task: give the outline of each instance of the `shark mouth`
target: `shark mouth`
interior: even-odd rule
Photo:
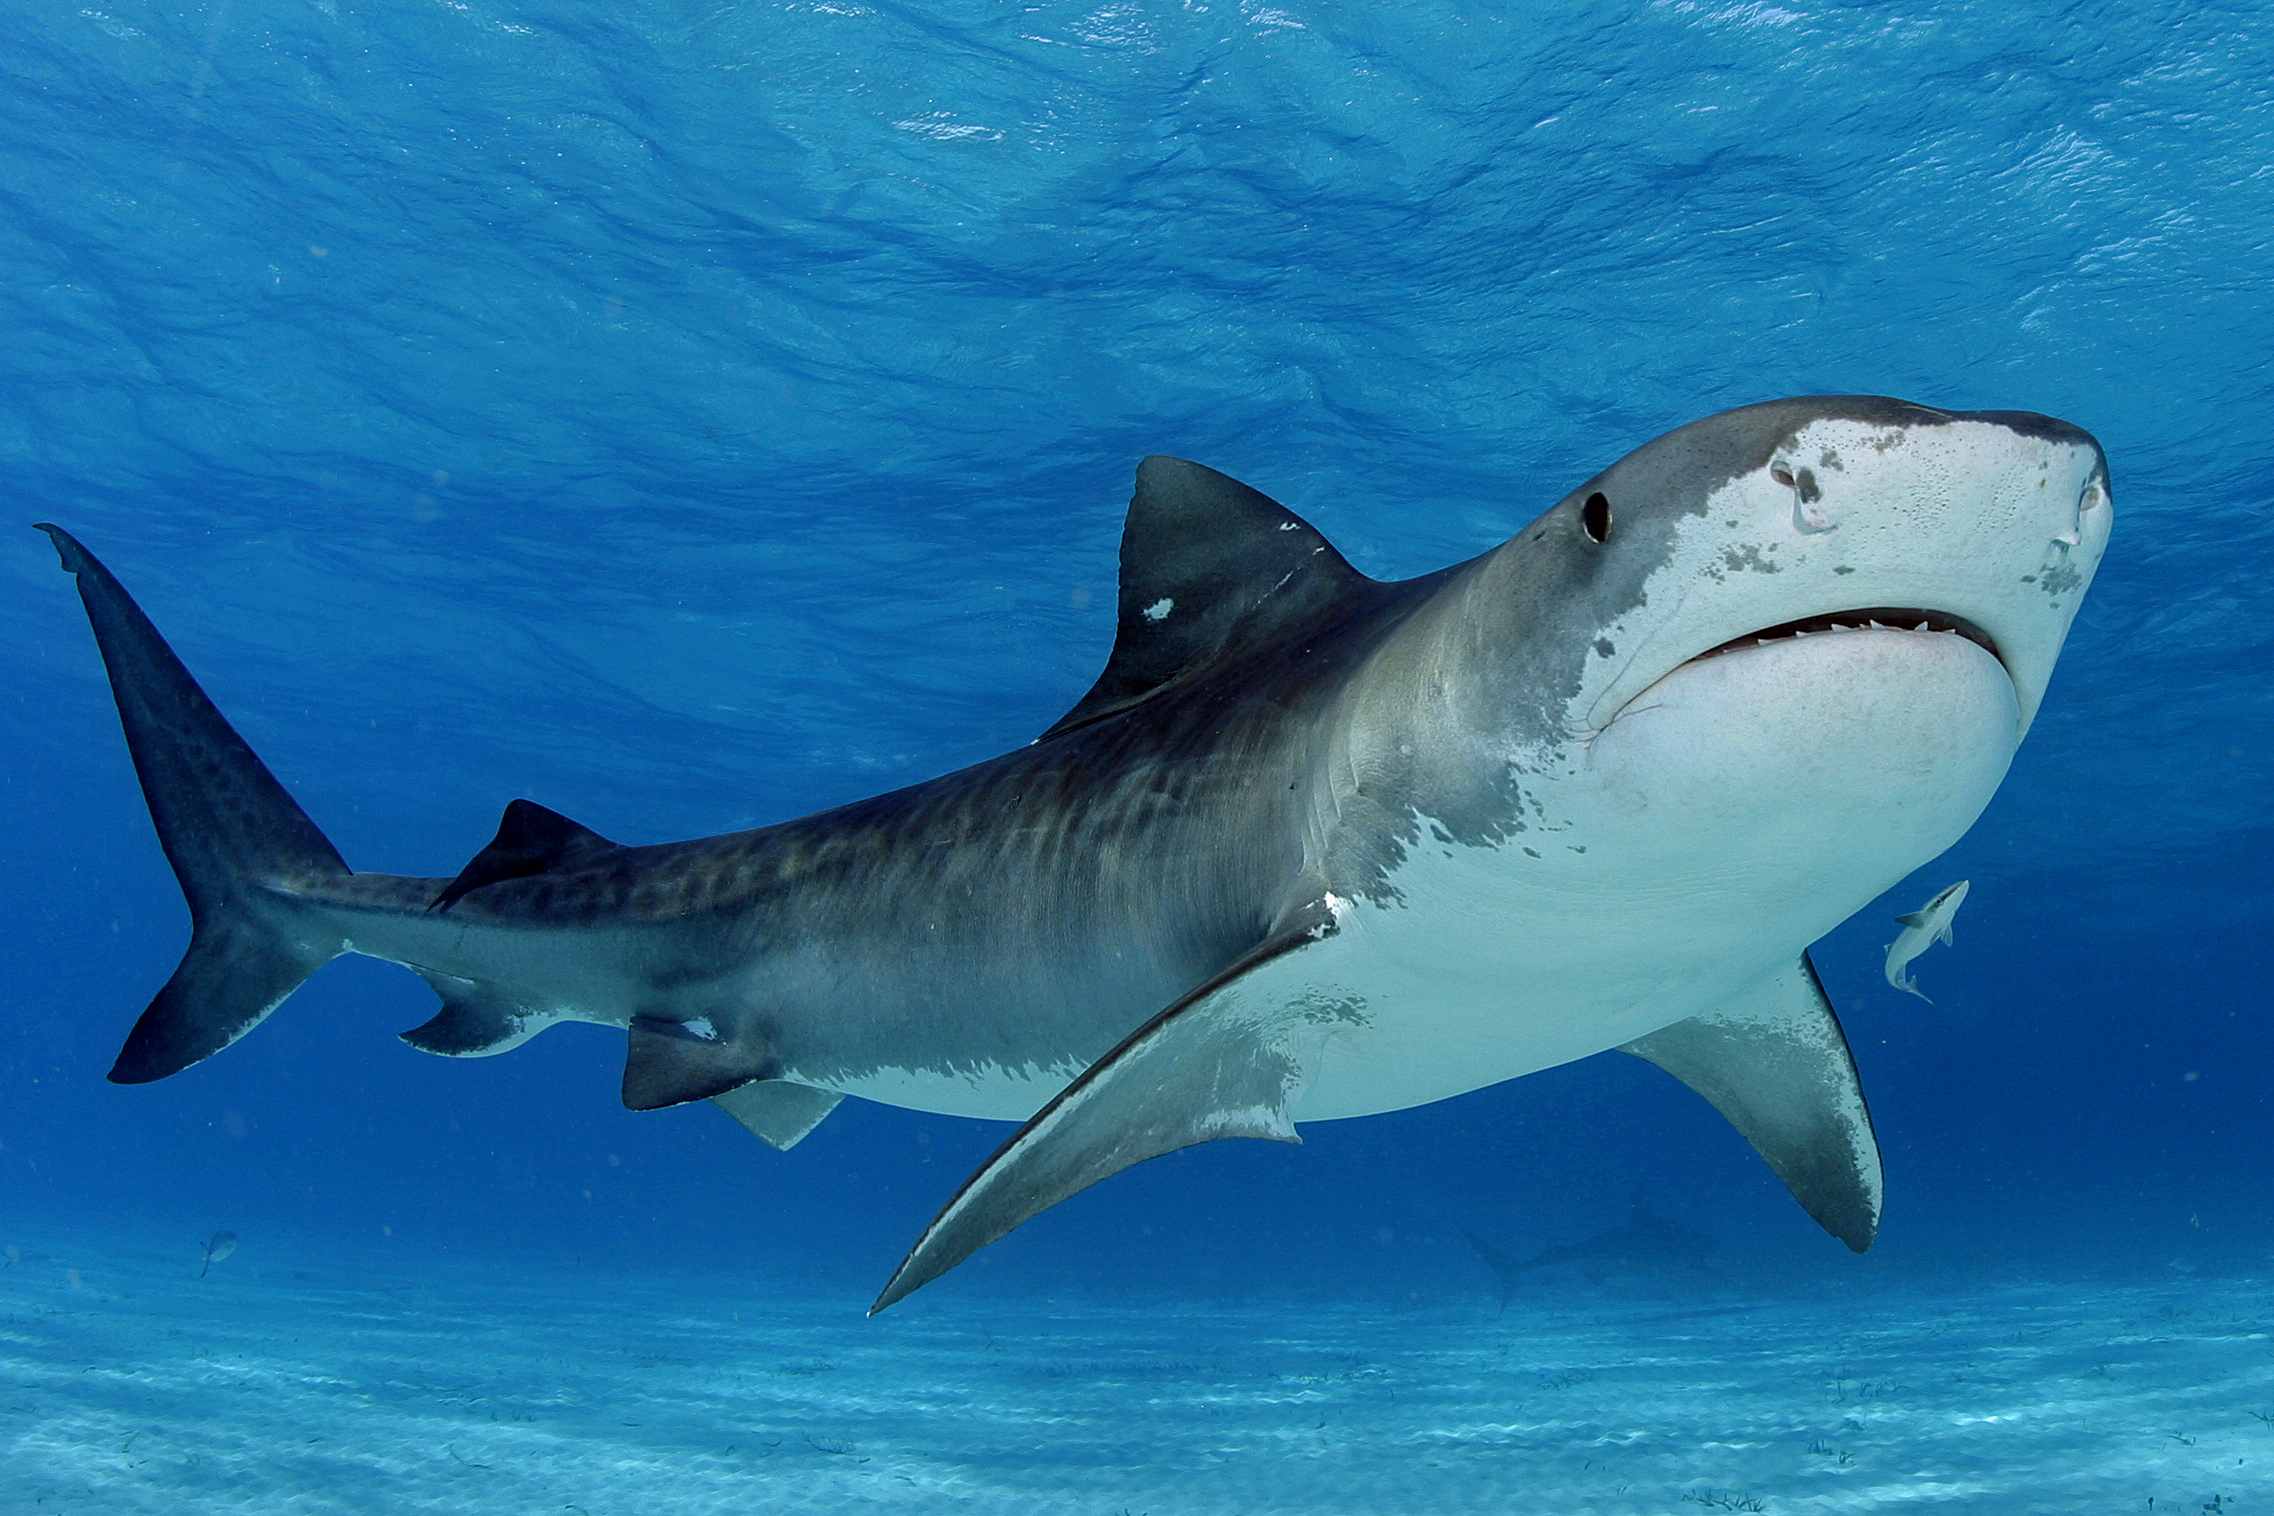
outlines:
[[[2004,660],[1995,642],[1978,625],[1947,613],[1915,608],[1878,607],[1832,613],[1795,620],[1742,634],[1699,655],[1696,661],[1782,641],[1817,635],[1871,630],[1954,635],[1977,644],[2004,665]]]

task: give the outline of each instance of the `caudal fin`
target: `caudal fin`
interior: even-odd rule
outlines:
[[[345,949],[343,939],[294,898],[298,890],[350,873],[338,853],[218,710],[114,576],[67,531],[42,522],[67,571],[74,575],[108,673],[127,742],[160,840],[192,912],[193,939],[177,970],[135,1024],[109,1076],[116,1083],[142,1083],[166,1077],[218,1051],[252,1029],[316,969]]]

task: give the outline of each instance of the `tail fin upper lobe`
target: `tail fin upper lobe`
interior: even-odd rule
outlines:
[[[42,523],[66,570],[74,575],[109,676],[128,746],[161,843],[189,905],[193,922],[192,943],[175,973],[135,1024],[109,1076],[116,1083],[142,1083],[166,1077],[218,1051],[249,1031],[320,966],[344,950],[344,941],[315,914],[294,904],[292,889],[350,873],[340,855],[214,705],[115,577],[67,531]]]

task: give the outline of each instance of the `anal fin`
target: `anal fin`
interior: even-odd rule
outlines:
[[[784,1152],[798,1144],[834,1110],[843,1097],[837,1092],[785,1080],[755,1080],[711,1097],[711,1102],[754,1135]]]
[[[1817,1223],[1859,1253],[1875,1239],[1881,1213],[1883,1181],[1880,1153],[1852,1054],[1818,975],[1805,953],[1798,962],[1734,1000],[1727,1008],[1682,1021],[1624,1046],[1621,1050],[1655,1064],[1715,1106],[1753,1146]]]
[[[1079,1076],[1019,1129],[965,1184],[929,1224],[869,1310],[875,1315],[1049,1207],[1136,1163],[1218,1138],[1243,1137],[1299,1143],[1290,1110],[1315,1067],[1325,1035],[1299,996],[1303,971],[1290,966],[1336,934],[1337,924],[1326,902],[1310,905],[1237,962],[1166,1008]]]
[[[442,1008],[425,1023],[399,1034],[400,1040],[421,1051],[441,1056],[460,1057],[486,1056],[513,1050],[555,1018],[533,1014],[525,1007],[491,996],[478,983],[439,973],[421,973],[442,999]]]

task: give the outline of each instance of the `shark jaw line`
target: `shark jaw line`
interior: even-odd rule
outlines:
[[[1788,648],[1808,638],[1857,635],[1956,638],[1982,649],[2019,688],[2012,669],[1994,638],[1975,621],[1947,612],[1915,607],[1880,606],[1818,613],[1743,632],[1677,663],[1618,704],[1595,728],[1598,734],[1641,707],[1673,677],[1712,660],[1747,656],[1767,650]]]
[[[1791,620],[1738,635],[1686,661],[1694,662],[1812,635],[1872,631],[1927,635],[1956,635],[1981,647],[2006,668],[2006,661],[1993,638],[1976,623],[1945,612],[1919,608],[1876,607],[1827,613]]]

